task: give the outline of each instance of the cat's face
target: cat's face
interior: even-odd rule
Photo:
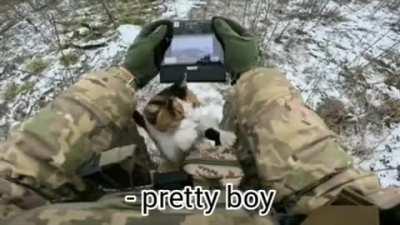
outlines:
[[[149,101],[144,110],[144,115],[149,123],[150,122],[157,130],[164,132],[169,130],[173,130],[178,128],[181,122],[185,117],[189,110],[200,106],[200,103],[197,97],[193,92],[188,89],[186,85],[177,85],[175,84],[165,89],[158,94]]]

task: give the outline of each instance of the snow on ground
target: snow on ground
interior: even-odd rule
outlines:
[[[12,76],[12,79],[8,79],[0,83],[1,90],[5,91],[10,83],[15,83],[19,86],[25,82],[30,81],[34,83],[33,89],[30,93],[17,96],[13,101],[7,104],[8,114],[0,116],[0,126],[3,124],[8,124],[12,127],[18,125],[22,119],[35,112],[42,106],[41,101],[47,102],[54,98],[58,93],[66,88],[71,84],[78,80],[81,74],[88,71],[93,70],[105,69],[113,65],[119,64],[123,55],[130,44],[139,32],[141,27],[132,25],[122,25],[117,29],[117,33],[112,36],[107,38],[108,42],[105,47],[93,50],[88,50],[84,52],[78,51],[74,54],[83,54],[79,58],[79,62],[68,68],[61,64],[59,59],[63,53],[49,50],[49,46],[34,45],[26,47],[16,47],[18,54],[25,54],[21,52],[27,48],[33,47],[29,51],[36,54],[37,49],[51,51],[41,58],[50,64],[40,75],[30,76],[23,72],[18,72]],[[24,65],[18,65],[18,70],[23,71]]]
[[[397,23],[399,16],[385,8],[375,12],[376,3],[365,5],[350,4],[340,9],[341,14],[345,16],[344,21],[331,25],[310,23],[305,25],[303,31],[307,33],[294,41],[299,42],[288,46],[283,44],[269,43],[267,51],[271,53],[270,58],[300,90],[307,104],[315,110],[326,97],[339,99],[348,108],[352,109],[352,119],[359,119],[358,117],[368,113],[366,109],[360,105],[359,99],[353,96],[361,93],[345,89],[359,88],[355,85],[347,86],[343,73],[343,65],[350,68],[359,66],[370,72],[364,74],[365,84],[371,86],[365,94],[369,104],[381,107],[382,101],[387,95],[396,100],[400,100],[399,89],[388,87],[384,82],[385,76],[372,68],[368,68],[369,61],[361,54],[367,54],[371,56],[376,56],[399,44],[400,38],[399,33],[392,30],[389,24]],[[374,126],[367,127],[365,131],[357,134],[352,128],[350,133],[342,133],[342,140],[350,149],[363,148],[367,154],[362,154],[361,159],[355,158],[362,168],[378,173],[383,186],[400,185],[399,169],[400,161],[400,151],[399,147],[400,130],[397,124],[393,124],[391,128],[385,127],[376,131]],[[291,41],[289,36],[296,36],[296,30],[290,28],[298,26],[301,22],[291,21],[292,25],[288,28],[287,35],[283,35],[283,40]],[[392,49],[399,54],[398,47]]]
[[[375,10],[376,4],[372,3],[367,5],[350,4],[346,7],[342,8],[340,12],[346,17],[343,22],[328,26],[323,24],[317,25],[313,23],[305,26],[303,31],[308,32],[304,38],[300,38],[300,43],[287,51],[286,46],[271,44],[268,51],[273,52],[272,59],[286,73],[288,78],[300,89],[307,104],[315,109],[326,97],[339,99],[348,108],[353,108],[353,120],[367,111],[353,95],[360,93],[345,89],[344,78],[342,74],[344,65],[350,68],[360,66],[367,69],[369,62],[362,54],[376,56],[399,43],[400,39],[399,33],[392,30],[388,24],[393,24],[399,20],[399,16],[387,9]],[[384,127],[377,132],[372,126],[360,134],[352,133],[344,133],[342,137],[345,144],[351,148],[356,148],[360,146],[369,152],[361,158],[361,167],[377,172],[384,186],[400,185],[399,168],[400,162],[400,151],[399,147],[400,129],[395,123],[390,128]],[[395,88],[390,88],[383,83],[384,77],[382,73],[372,70],[364,75],[366,85],[371,85],[365,96],[370,104],[379,107],[386,94],[397,100],[400,99],[399,90]],[[290,60],[281,60],[283,56]],[[359,88],[353,85],[349,88]],[[394,47],[394,51],[399,49]],[[290,30],[288,35],[292,34]]]
[[[126,24],[128,25],[120,25],[117,29],[118,33],[119,32],[121,43],[122,44],[126,47],[129,47],[133,42],[136,37],[139,33],[141,29],[141,27],[140,26],[132,25]]]
[[[265,64],[277,66],[300,91],[307,105],[316,110],[328,99],[336,99],[344,104],[345,116],[342,121],[336,123],[345,126],[340,130],[340,137],[349,151],[354,154],[356,163],[365,169],[375,171],[379,176],[384,186],[400,186],[399,169],[400,161],[398,145],[400,141],[400,130],[394,115],[382,113],[386,99],[397,103],[400,99],[399,89],[387,85],[385,81],[390,76],[394,77],[399,76],[399,64],[388,60],[390,53],[398,57],[400,40],[399,30],[393,28],[400,22],[399,9],[393,10],[383,6],[381,1],[360,2],[356,1],[315,1],[293,1],[208,1],[207,6],[199,12],[194,14],[193,18],[209,18],[215,15],[221,15],[233,18],[245,24],[250,29],[259,36],[265,58]],[[311,2],[321,4],[319,8],[305,4]],[[391,110],[397,111],[394,106]]]

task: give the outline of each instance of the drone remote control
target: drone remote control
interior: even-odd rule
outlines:
[[[185,78],[189,82],[226,82],[226,70],[224,66],[224,53],[220,43],[213,32],[210,21],[175,21],[173,24],[173,35],[171,43],[165,54],[160,70],[160,79],[162,83],[179,81]]]

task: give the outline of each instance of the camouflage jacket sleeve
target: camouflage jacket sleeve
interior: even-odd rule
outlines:
[[[77,169],[86,161],[94,155],[117,145],[127,126],[134,124],[131,118],[135,105],[135,90],[131,85],[134,78],[131,74],[123,69],[114,68],[107,71],[87,74],[78,82],[32,118],[26,121],[14,132],[10,134],[6,142],[0,145],[0,213],[7,214],[17,208],[23,209],[30,208],[41,204],[46,200],[62,200],[75,198],[76,193],[85,190],[85,185],[76,174]]]
[[[281,73],[275,69],[257,68],[242,75],[236,86],[232,99],[232,105],[236,120],[241,151],[249,150],[254,157],[257,172],[262,184],[278,191],[278,201],[285,206],[292,206],[291,209],[297,212],[307,213],[311,210],[334,201],[345,187],[350,187],[358,192],[367,195],[375,192],[380,189],[377,177],[373,174],[364,172],[354,169],[351,157],[345,152],[337,141],[335,134],[328,129],[320,117],[304,105],[299,93]]]

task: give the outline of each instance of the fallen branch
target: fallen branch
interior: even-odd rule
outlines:
[[[79,49],[86,50],[90,50],[102,47],[105,47],[106,45],[106,43],[102,43],[86,44],[74,44],[74,43],[70,45],[73,47]]]

